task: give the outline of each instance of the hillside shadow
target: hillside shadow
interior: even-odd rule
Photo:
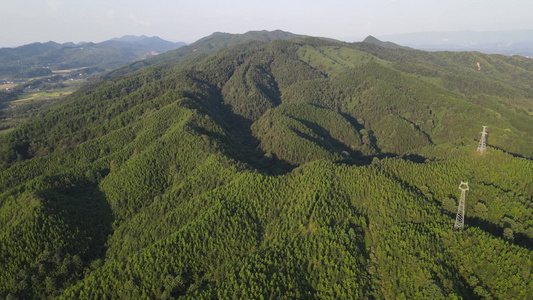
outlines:
[[[511,152],[509,152],[506,150],[495,146],[489,145],[485,146],[488,148],[492,148],[498,150],[499,150],[516,158],[527,159],[525,160],[533,161],[533,158],[531,157],[527,157],[520,154],[515,153]]]
[[[508,242],[527,249],[530,251],[533,251],[533,240],[526,235],[522,233],[514,233],[514,239],[506,239],[503,233],[505,229],[500,226],[483,219],[476,217],[469,217],[465,216],[465,225],[470,226],[476,227],[484,231],[489,233],[494,236],[500,238],[507,240]]]
[[[461,276],[459,271],[455,264],[453,264],[453,259],[441,264],[442,268],[446,269],[450,275],[451,273],[454,279],[451,280],[455,294],[462,295],[464,299],[483,299],[479,296],[474,293],[474,287],[470,286],[467,281],[465,277]]]
[[[401,155],[393,153],[385,153],[380,153],[376,155],[368,156],[353,157],[342,160],[338,162],[349,165],[364,166],[370,165],[378,160],[378,161],[382,159],[389,158],[397,158],[401,159],[415,163],[420,164],[426,163],[427,158],[423,156],[416,154]]]
[[[350,156],[362,156],[360,151],[353,150],[348,146],[339,140],[333,137],[328,130],[317,124],[303,119],[293,118],[304,125],[312,131],[317,135],[324,139],[318,139],[298,131],[295,131],[297,135],[303,138],[310,140],[319,145],[325,149],[330,151],[339,153],[346,152],[350,154]]]
[[[342,117],[346,119],[355,129],[359,131],[365,128],[364,127],[364,126],[357,121],[354,117],[346,113],[339,113]]]
[[[527,249],[530,251],[533,251],[533,240],[525,234],[521,233],[514,233],[514,239],[506,239],[503,234],[505,229],[498,225],[478,217],[473,217],[465,216],[465,227],[470,227],[468,226],[476,227],[490,234],[495,237],[504,239],[508,241],[508,242]],[[442,212],[446,215],[455,220],[456,216],[456,212],[451,212],[443,209]],[[451,194],[449,197],[453,197]]]
[[[208,115],[225,130],[225,135],[208,131],[200,127],[194,128],[200,133],[214,138],[221,141],[228,146],[223,150],[223,154],[231,158],[245,163],[261,173],[271,175],[282,175],[290,172],[298,166],[281,159],[272,153],[267,153],[260,147],[261,141],[254,136],[251,127],[254,121],[235,113],[230,105],[225,104],[220,88],[213,85],[203,80],[195,79],[211,87],[209,91],[210,97],[204,99],[192,94],[187,96],[201,105],[191,104],[194,108]],[[326,150],[343,155],[350,154],[345,158],[336,162],[338,163],[361,166],[370,165],[376,158],[380,159],[398,157],[416,163],[424,163],[426,158],[417,154],[402,155],[391,153],[380,153],[376,155],[365,156],[358,150],[354,150],[339,140],[332,137],[329,131],[319,125],[303,119],[293,118],[323,138],[316,138],[300,132],[294,132],[299,136],[315,143]],[[355,118],[348,114],[340,113],[342,117],[350,123],[357,130],[365,129]],[[375,139],[369,129],[371,139],[372,139],[375,147]],[[319,108],[329,109],[320,105],[310,104]],[[376,147],[377,152],[380,149]]]
[[[415,123],[411,121],[406,118],[402,117],[399,118],[401,119],[408,123],[417,131],[423,134],[424,136],[431,145],[435,145],[434,144],[432,140],[428,133],[427,133],[423,130]]]
[[[231,106],[223,104],[222,96],[219,90],[217,90],[208,104],[196,107],[195,108],[210,116],[213,120],[223,128],[226,134],[226,136],[211,132],[199,127],[194,128],[200,133],[207,135],[217,139],[225,143],[228,147],[222,153],[232,159],[243,162],[247,164],[262,174],[275,175],[281,175],[291,172],[296,166],[291,164],[284,160],[280,159],[275,155],[266,155],[267,153],[261,149],[259,140],[253,134],[251,128],[253,121],[234,113]]]
[[[85,244],[87,251],[83,253],[72,253],[72,255],[77,254],[86,262],[105,257],[107,238],[112,232],[112,225],[114,221],[114,215],[110,205],[104,193],[98,187],[94,182],[86,185],[78,185],[64,189],[58,189],[46,190],[38,193],[46,199],[45,206],[45,212],[64,223],[66,229],[78,231],[79,237],[78,243]]]
[[[244,162],[263,174],[274,175],[281,175],[291,172],[296,166],[284,160],[279,158],[274,154],[267,154],[260,146],[260,140],[253,135],[251,128],[253,122],[241,116],[234,114],[229,107],[225,106],[224,110],[230,115],[229,122],[224,128],[228,134],[224,141],[231,147],[224,154],[236,160]]]
[[[402,155],[401,158],[408,161],[419,164],[424,163],[427,161],[426,157],[416,154],[409,154],[407,155]]]

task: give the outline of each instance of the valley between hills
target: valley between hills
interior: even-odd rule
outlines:
[[[44,104],[0,136],[0,297],[11,299],[59,298],[69,299],[531,299],[533,285],[533,60],[527,57],[465,52],[425,52],[368,37],[364,42],[348,43],[278,31],[259,31],[242,34],[216,33],[191,44],[99,74],[49,105]],[[461,192],[457,187],[468,181],[463,229],[453,230]],[[477,151],[483,126],[487,126],[486,152]]]

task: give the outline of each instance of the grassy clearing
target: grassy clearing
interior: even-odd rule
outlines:
[[[53,92],[46,92],[28,93],[22,94],[21,99],[16,100],[12,101],[12,103],[16,103],[23,102],[31,100],[44,100],[57,99],[57,98],[66,96],[72,93],[72,91],[55,91]]]
[[[72,72],[82,70],[87,68],[88,67],[83,67],[81,68],[70,69],[60,70],[53,70],[51,71],[55,74],[59,74]]]
[[[0,84],[0,90],[2,90],[7,89],[5,88],[11,89],[17,86],[19,84],[17,83],[9,83],[5,84]]]
[[[11,124],[1,124],[4,125],[8,125],[5,127],[1,126],[0,129],[0,135],[8,133],[14,130],[16,126],[17,125],[21,123],[22,123],[22,121]]]
[[[0,118],[0,135],[5,134],[13,130],[18,126],[25,122],[28,118],[28,116],[18,116],[16,117]]]
[[[389,63],[380,59],[378,59],[358,50],[348,48],[334,47],[320,47],[316,48],[308,46],[300,48],[297,53],[300,59],[312,66],[328,73],[329,75],[340,74],[351,68],[357,67],[365,64],[371,61],[375,61],[384,65],[388,65]]]

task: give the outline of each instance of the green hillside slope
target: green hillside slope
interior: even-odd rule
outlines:
[[[196,56],[119,70],[104,80],[92,82],[7,134],[0,135],[0,263],[7,272],[0,273],[0,298],[124,299],[262,299],[367,299],[426,299],[529,298],[533,289],[533,97],[531,83],[533,64],[526,58],[467,53],[432,53],[400,48],[385,48],[372,43],[347,44],[313,38],[289,40],[251,41]],[[465,230],[453,231],[461,181],[467,181]],[[489,127],[487,154],[476,152],[482,124]]]

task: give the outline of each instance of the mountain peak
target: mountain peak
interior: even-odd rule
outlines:
[[[367,36],[363,41],[365,43],[370,43],[379,44],[383,43],[382,41],[378,39],[371,35]]]
[[[371,35],[368,35],[363,41],[363,43],[374,44],[385,48],[394,49],[405,49],[408,47],[401,46],[397,44],[390,42],[384,42],[378,39]]]

